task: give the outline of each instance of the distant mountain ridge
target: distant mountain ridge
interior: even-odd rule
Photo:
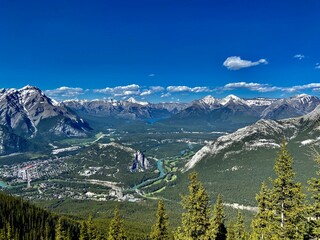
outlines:
[[[123,119],[138,120],[142,120],[156,118],[166,118],[176,113],[189,106],[191,104],[183,103],[151,103],[138,101],[131,97],[127,100],[119,100],[121,101],[113,100],[71,100],[63,101],[62,104],[80,114],[80,115],[87,114],[93,116],[107,117],[111,117]]]
[[[210,96],[192,102],[192,105],[180,111],[176,114],[165,120],[167,124],[180,125],[183,127],[196,126],[202,126],[204,130],[205,128],[217,130],[217,129],[230,132],[253,123],[261,119],[272,119],[276,120],[300,116],[308,113],[315,109],[320,103],[320,99],[314,96],[303,94],[292,97],[280,99],[266,98],[242,99],[234,95],[230,95],[222,99],[218,99]]]
[[[320,103],[320,99],[310,95],[303,94],[288,98],[279,99],[273,98],[263,98],[243,99],[233,95],[229,95],[222,99],[218,99],[210,95],[198,100],[193,101],[189,103],[174,103],[170,102],[166,103],[151,103],[138,101],[132,97],[127,100],[66,100],[61,103],[70,108],[76,112],[99,116],[110,116],[124,119],[143,120],[153,118],[170,118],[171,122],[181,119],[193,118],[196,116],[206,118],[206,115],[214,115],[213,119],[220,120],[237,117],[237,114],[250,119],[249,122],[252,123],[252,119],[257,120],[262,118],[267,119],[279,119],[300,116],[312,111]]]

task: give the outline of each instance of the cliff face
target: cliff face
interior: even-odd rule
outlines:
[[[11,153],[20,152],[26,151],[32,149],[33,145],[27,140],[9,131],[7,128],[0,125],[0,155],[11,154]]]
[[[17,134],[24,137],[34,137],[49,133],[59,136],[86,136],[86,132],[90,129],[89,125],[75,114],[54,100],[46,96],[39,88],[31,86],[27,86],[20,89],[4,89],[0,90],[0,125],[3,125]]]
[[[138,151],[137,151],[135,155],[135,159],[132,165],[131,170],[133,172],[140,171],[138,172],[146,170],[150,168],[150,164],[148,160],[143,153],[144,152]]]

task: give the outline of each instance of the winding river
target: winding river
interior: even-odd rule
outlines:
[[[163,178],[165,175],[163,167],[163,161],[161,160],[157,160],[157,167],[159,171],[159,176],[156,178],[146,180],[137,185],[136,185],[130,190],[135,190],[140,188],[141,187],[148,185],[158,180]]]

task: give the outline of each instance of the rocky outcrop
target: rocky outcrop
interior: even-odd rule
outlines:
[[[143,153],[144,152],[138,151],[135,154],[135,158],[131,168],[131,172],[142,171],[146,170],[150,168],[150,164],[148,160]]]

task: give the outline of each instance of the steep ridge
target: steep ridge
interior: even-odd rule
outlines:
[[[303,145],[320,142],[320,137],[318,137],[320,132],[320,104],[318,107],[308,114],[301,117],[276,121],[274,120],[260,120],[254,124],[240,129],[235,132],[234,133],[219,137],[216,141],[211,142],[196,153],[185,166],[184,171],[187,171],[194,167],[198,162],[208,156],[213,157],[219,154],[223,153],[223,157],[226,158],[232,149],[237,149],[238,153],[248,151],[255,150],[258,148],[278,148],[282,139],[286,139],[287,141],[294,140],[298,141]]]
[[[31,86],[27,86],[20,89],[2,89],[0,93],[0,124],[14,131],[15,133],[25,137],[37,137],[42,135],[46,135],[49,133],[58,136],[85,136],[87,131],[91,129],[89,126],[84,120],[79,118],[77,115],[44,94],[39,88]]]
[[[310,112],[316,108],[320,103],[320,99],[314,96],[312,96],[305,94],[301,94],[299,95],[285,99],[281,99],[272,103],[261,113],[261,117],[267,119],[281,119],[300,116],[304,115]]]
[[[13,133],[7,128],[3,126],[0,125],[0,155],[11,154],[11,153],[22,152],[30,150],[34,149],[34,145],[27,140]]]

